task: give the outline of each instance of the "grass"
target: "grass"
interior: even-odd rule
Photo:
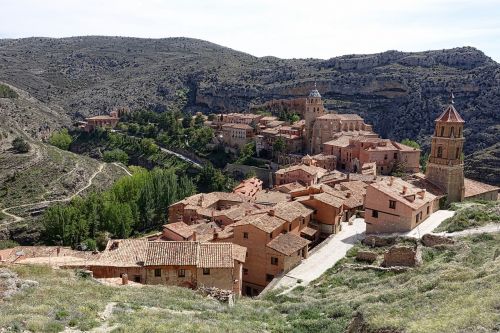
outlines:
[[[17,295],[11,301],[0,303],[0,327],[16,327],[38,332],[56,332],[68,325],[85,331],[100,324],[99,314],[109,302],[118,302],[108,324],[117,325],[115,332],[344,332],[356,312],[362,313],[365,321],[371,329],[391,328],[409,333],[456,332],[490,332],[496,329],[500,320],[500,285],[499,281],[500,261],[493,259],[498,255],[500,234],[475,235],[460,240],[454,245],[443,249],[423,248],[424,263],[421,267],[401,273],[350,270],[341,264],[337,265],[307,287],[298,288],[283,296],[276,290],[261,299],[241,298],[233,308],[201,296],[187,289],[161,286],[145,286],[141,288],[120,288],[101,285],[89,280],[77,278],[71,271],[60,270],[56,271],[41,267],[14,267],[21,277],[40,281],[40,287]],[[353,261],[352,257],[344,259],[343,263]]]
[[[452,217],[445,220],[436,230],[439,232],[443,231],[450,232],[454,232],[476,227],[483,226],[490,223],[500,223],[500,202],[496,201],[479,201],[475,202],[467,202],[455,204],[452,204],[451,209],[456,211],[456,214]]]
[[[17,98],[18,96],[18,94],[12,89],[8,86],[4,84],[0,84],[0,98]]]

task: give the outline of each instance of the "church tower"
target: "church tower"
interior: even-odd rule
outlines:
[[[305,147],[307,152],[309,153],[312,151],[313,133],[313,129],[316,118],[321,116],[325,114],[325,110],[321,96],[317,88],[315,83],[314,89],[310,93],[306,100],[305,107],[305,112],[304,116],[305,122]]]
[[[443,112],[435,121],[435,130],[431,144],[431,151],[427,165],[426,172],[426,178],[446,191],[448,203],[460,201],[464,200],[464,168],[462,156],[464,140],[463,131],[464,121],[454,107],[453,94],[451,94],[450,102]]]

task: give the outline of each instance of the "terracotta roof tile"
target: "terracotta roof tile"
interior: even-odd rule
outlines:
[[[500,189],[499,187],[494,186],[476,181],[466,178],[464,179],[465,193],[465,198],[466,198],[484,193],[494,191],[499,191]]]
[[[145,239],[115,239],[113,240],[109,240],[106,248],[101,255],[96,264],[105,266],[124,267],[134,267],[141,266],[144,261],[148,247],[148,241]]]
[[[190,226],[183,222],[174,222],[176,223],[171,223],[164,225],[163,226],[164,229],[167,229],[185,238],[189,238],[193,234],[193,230]]]
[[[445,109],[441,115],[434,121],[439,122],[448,122],[459,123],[463,123],[465,122],[458,112],[456,110],[453,105],[454,104],[449,104]]]
[[[292,233],[287,233],[285,234],[281,234],[279,235],[268,243],[267,246],[268,247],[281,253],[288,256],[300,250],[306,246],[311,242],[303,238]]]
[[[233,250],[233,244],[229,243],[202,243],[198,246],[200,246],[199,258],[199,262],[198,267],[205,268],[228,268],[234,266],[234,260],[232,252]]]

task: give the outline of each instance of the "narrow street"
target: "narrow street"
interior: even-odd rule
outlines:
[[[284,292],[285,293],[300,285],[306,285],[322,275],[325,271],[331,267],[346,255],[347,251],[359,240],[363,239],[366,226],[363,219],[359,218],[354,220],[352,226],[347,223],[342,223],[342,232],[331,236],[324,241],[314,249],[308,258],[302,261],[302,263],[283,276],[271,289],[286,288]]]

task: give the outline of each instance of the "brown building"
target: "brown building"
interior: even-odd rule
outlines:
[[[320,178],[328,172],[323,168],[312,165],[299,164],[278,170],[275,174],[275,184],[280,185],[298,182],[304,185],[310,185],[318,183]]]
[[[316,236],[316,231],[308,226],[314,211],[297,202],[283,202],[266,211],[250,215],[232,225],[234,235],[233,242],[247,248],[247,257],[243,269],[243,293],[249,296],[254,296],[261,292],[269,282],[279,275],[290,270],[308,256],[308,246],[311,241],[303,237],[308,237],[314,240]]]
[[[188,224],[192,224],[198,221],[212,221],[217,216],[225,214],[229,210],[234,209],[246,203],[249,203],[253,200],[248,196],[235,193],[217,192],[213,192],[209,193],[201,193],[186,198],[169,206],[169,217],[168,219],[170,223],[182,221]]]
[[[447,202],[463,201],[465,195],[464,172],[463,158],[462,157],[464,140],[463,131],[464,121],[453,106],[453,98],[450,103],[439,117],[435,121],[435,129],[431,144],[431,150],[426,171],[426,178],[433,183],[444,189],[447,195]]]
[[[99,259],[88,264],[89,269],[93,272],[95,278],[106,278],[121,277],[124,273],[133,281],[146,284],[160,284],[182,286],[192,288],[196,288],[201,286],[214,287],[227,290],[231,290],[237,295],[241,294],[242,265],[245,261],[246,251],[244,247],[229,243],[203,243],[187,241],[175,242],[156,241],[150,242],[144,239],[125,239],[121,240],[110,240],[106,248]]]
[[[383,233],[406,232],[413,229],[439,208],[439,202],[438,197],[399,178],[392,177],[387,180],[371,184],[367,188],[364,202],[365,210],[366,233]]]
[[[250,125],[239,123],[229,123],[222,125],[222,139],[224,143],[228,146],[240,149],[248,143],[253,139],[255,135],[254,130]]]
[[[253,177],[251,178],[243,180],[239,185],[238,185],[234,188],[233,193],[239,194],[247,196],[253,200],[255,200],[256,197],[258,192],[262,190],[262,186],[263,182],[259,179],[257,177]]]
[[[91,117],[85,118],[85,122],[83,122],[82,128],[87,132],[92,132],[96,127],[105,128],[111,128],[111,129],[115,128],[119,121],[118,111],[111,111],[109,115],[102,115]]]

